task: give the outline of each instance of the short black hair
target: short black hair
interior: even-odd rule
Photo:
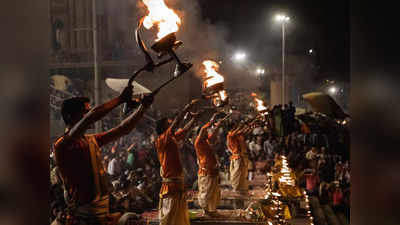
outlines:
[[[167,129],[166,124],[168,120],[168,119],[169,118],[165,117],[161,119],[156,122],[156,131],[158,135],[160,135]]]
[[[70,125],[74,122],[73,119],[78,115],[85,111],[85,103],[89,103],[90,102],[89,98],[85,97],[74,97],[63,101],[61,108],[61,111],[62,117],[66,125]]]

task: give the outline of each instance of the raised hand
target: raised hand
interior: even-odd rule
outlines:
[[[151,106],[154,100],[154,96],[150,94],[151,95],[144,95],[140,98],[142,99],[140,100],[142,105],[147,108]]]
[[[130,86],[125,87],[121,94],[120,93],[119,97],[121,100],[121,101],[125,103],[131,101],[133,93],[133,86],[130,85]]]
[[[198,102],[199,102],[200,99],[195,99],[193,100],[188,104],[184,107],[183,111],[186,112],[193,108],[194,105]]]

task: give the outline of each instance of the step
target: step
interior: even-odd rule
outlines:
[[[249,195],[247,196],[241,196],[237,194],[237,193],[230,189],[222,189],[221,192],[221,200],[219,204],[218,209],[238,209],[246,207],[250,202],[264,199],[264,197],[266,193],[264,189],[249,190]],[[190,194],[194,197],[193,198],[188,200],[189,208],[199,209],[200,207],[198,203],[198,192],[194,191]]]
[[[239,216],[241,210],[217,210],[221,217],[215,218],[206,217],[202,215],[202,210],[196,209],[189,210],[190,215],[192,215],[192,219],[190,220],[190,224],[195,225],[216,225],[220,224],[233,225],[265,225],[265,221],[260,221],[248,220],[244,218]],[[148,221],[148,224],[155,225],[159,225],[158,213],[157,211],[142,213],[142,217]]]

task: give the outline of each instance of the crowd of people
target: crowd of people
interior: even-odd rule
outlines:
[[[276,130],[270,128],[274,126],[264,126],[264,130],[260,128],[254,129],[252,134],[247,138],[249,154],[249,158],[253,161],[253,165],[258,161],[267,162],[267,171],[282,154],[288,158],[289,166],[295,171],[298,184],[306,190],[309,195],[317,197],[322,205],[327,203],[337,212],[343,213],[348,219],[350,216],[350,164],[348,154],[348,150],[336,149],[344,146],[337,143],[332,143],[327,134],[321,133],[319,129],[313,130],[305,124],[301,124],[294,116],[294,111],[286,107],[275,106],[270,114],[282,110],[279,115],[286,115],[282,121],[283,135],[276,135]],[[249,166],[249,179],[253,179],[250,171],[254,171],[254,166]],[[275,120],[273,124],[277,124]],[[277,118],[273,116],[274,120]]]
[[[284,106],[279,105],[272,108],[263,123],[258,123],[246,137],[249,161],[248,168],[248,180],[252,180],[255,175],[255,162],[267,162],[267,168],[264,172],[268,172],[268,165],[272,166],[275,159],[282,155],[286,155],[290,166],[296,172],[300,185],[305,188],[310,195],[317,196],[323,204],[330,204],[336,210],[349,215],[350,203],[350,165],[348,160],[344,160],[328,142],[325,134],[315,133],[305,124],[298,121],[295,116],[295,108],[291,103]],[[139,214],[157,208],[159,201],[159,192],[162,182],[160,174],[160,165],[155,147],[157,136],[153,122],[160,118],[152,118],[155,120],[146,120],[128,135],[102,148],[102,153],[101,157],[105,172],[109,178],[112,192],[110,200],[110,211],[115,212],[133,212]],[[194,142],[200,128],[200,123],[188,133],[186,138],[179,142],[181,148],[182,162],[184,169],[186,189],[197,189],[197,175],[198,167]],[[231,154],[227,146],[227,135],[237,121],[249,119],[250,115],[241,113],[238,118],[232,117],[217,129],[214,145],[218,159],[219,171],[228,174]],[[66,199],[59,173],[54,160],[53,152],[50,156],[51,186],[51,206],[50,221],[61,215],[63,211],[67,209]]]

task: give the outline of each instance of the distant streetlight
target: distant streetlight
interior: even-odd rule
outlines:
[[[291,18],[283,14],[278,14],[277,16],[276,14],[275,20],[279,22],[283,21],[288,22],[290,19]]]
[[[336,87],[333,86],[329,88],[329,93],[332,93],[330,94],[335,95],[337,92],[338,91]]]
[[[241,62],[245,61],[247,56],[246,53],[239,51],[240,52],[236,52],[233,57],[233,59],[237,62]]]
[[[285,103],[285,24],[289,22],[290,19],[291,18],[283,14],[279,14],[275,16],[275,20],[280,23],[282,24],[282,105],[286,104]]]
[[[259,68],[257,68],[256,72],[258,75],[262,75],[265,74],[265,69]]]
[[[309,51],[309,54],[311,54],[313,53],[313,49],[309,49],[308,53]]]

